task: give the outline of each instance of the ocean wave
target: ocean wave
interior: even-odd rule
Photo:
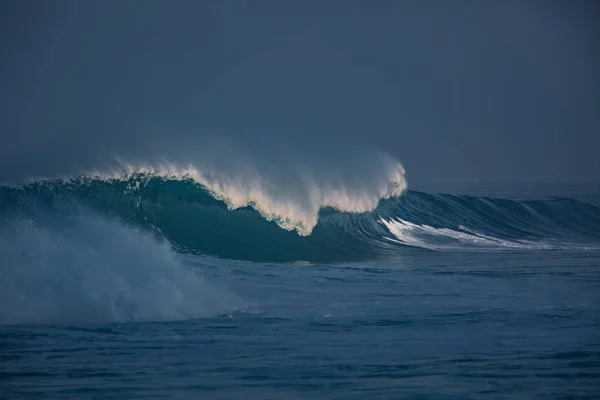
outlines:
[[[401,164],[386,157],[380,159],[381,165],[377,174],[359,182],[348,182],[340,179],[332,181],[320,179],[316,174],[307,170],[299,170],[296,174],[297,182],[291,182],[292,191],[282,185],[275,184],[270,176],[261,174],[257,171],[239,176],[219,173],[214,170],[203,171],[191,164],[179,165],[165,162],[145,165],[134,165],[121,162],[119,167],[105,172],[90,172],[86,175],[49,181],[40,179],[41,184],[56,186],[66,183],[70,185],[84,184],[95,181],[116,182],[127,182],[127,191],[133,193],[150,180],[157,179],[167,181],[189,181],[198,185],[216,199],[224,202],[230,210],[251,206],[267,220],[273,221],[285,230],[294,230],[299,234],[305,236],[310,235],[318,220],[319,211],[325,207],[333,208],[344,212],[360,213],[375,210],[380,200],[400,196],[406,188],[405,171]]]
[[[213,186],[205,186],[197,171],[178,168],[170,171],[157,169],[127,171],[114,175],[103,174],[58,181],[40,181],[17,187],[0,187],[0,223],[10,223],[14,218],[34,217],[39,210],[59,216],[66,216],[89,212],[116,220],[166,239],[176,250],[231,259],[263,261],[299,261],[322,262],[358,261],[388,257],[411,248],[420,248],[430,251],[476,251],[493,249],[506,251],[584,250],[600,248],[600,207],[593,202],[571,199],[517,200],[470,196],[431,194],[407,190],[388,179],[389,186],[382,186],[381,197],[373,196],[371,192],[361,196],[354,185],[355,197],[348,193],[331,200],[335,193],[318,192],[318,200],[309,208],[287,196],[287,203],[277,204],[282,197],[275,193],[257,194],[258,186],[229,186],[229,182],[213,182]],[[256,204],[257,198],[267,198],[266,203]],[[244,193],[244,187],[252,193]]]

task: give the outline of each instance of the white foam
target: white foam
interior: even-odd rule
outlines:
[[[380,217],[380,223],[382,223],[395,238],[386,237],[387,240],[411,246],[424,248],[432,250],[442,250],[463,249],[467,246],[472,248],[476,247],[488,249],[493,248],[535,249],[551,249],[556,247],[546,243],[523,240],[509,240],[493,237],[480,233],[467,230],[467,228],[460,226],[461,231],[445,228],[437,228],[427,225],[419,225],[397,218],[387,220]]]
[[[196,318],[227,312],[244,307],[244,303],[233,294],[209,284],[194,269],[183,266],[167,244],[119,223],[91,215],[45,217],[12,220],[0,226],[0,324],[174,320]]]
[[[342,211],[358,213],[371,211],[375,209],[381,199],[399,196],[406,188],[405,171],[400,163],[389,158],[381,158],[378,162],[380,167],[365,176],[358,177],[353,181],[346,181],[340,178],[331,177],[324,171],[320,173],[311,169],[298,170],[293,174],[288,174],[286,182],[272,178],[272,174],[260,170],[250,163],[241,163],[235,168],[220,170],[212,169],[210,165],[206,165],[202,168],[194,164],[179,164],[166,161],[151,163],[129,163],[120,161],[118,166],[106,171],[89,171],[83,175],[88,178],[108,180],[126,180],[137,174],[142,174],[176,180],[190,179],[204,187],[216,198],[225,202],[230,209],[251,206],[267,219],[273,221],[285,230],[295,230],[301,235],[309,235],[317,223],[319,210],[323,207],[332,207]]]

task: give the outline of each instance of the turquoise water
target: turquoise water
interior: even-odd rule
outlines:
[[[134,192],[124,190],[130,182],[44,183],[26,187],[1,189],[0,264],[0,398],[110,398],[321,399],[408,398],[418,399],[563,398],[598,398],[600,394],[600,212],[597,196],[525,196],[434,194],[415,190],[382,202],[375,211],[356,215],[325,208],[311,236],[300,236],[263,219],[252,207],[232,211],[191,182],[153,179]]]

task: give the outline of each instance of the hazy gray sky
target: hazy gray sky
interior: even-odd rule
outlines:
[[[205,133],[227,134],[246,143],[258,140],[268,148],[275,137],[282,144],[306,138],[306,147],[329,146],[333,158],[340,141],[358,141],[377,146],[395,155],[406,166],[409,183],[431,181],[600,181],[600,6],[594,1],[190,1],[60,1],[6,0],[0,4],[1,62],[0,178],[40,173],[56,167],[101,161],[110,154],[130,153],[143,158],[144,151],[171,141],[200,147]]]

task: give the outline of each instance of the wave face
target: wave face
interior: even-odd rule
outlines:
[[[4,225],[17,219],[35,218],[39,214],[61,216],[75,216],[88,213],[122,221],[127,225],[166,239],[176,250],[233,259],[263,261],[298,261],[321,262],[358,261],[388,257],[418,248],[430,251],[499,251],[583,250],[600,248],[600,208],[597,203],[575,199],[517,200],[455,195],[436,195],[413,191],[404,191],[404,183],[389,176],[386,184],[380,184],[378,196],[351,197],[341,191],[316,191],[313,209],[292,203],[272,205],[269,194],[234,192],[225,185],[188,172],[164,173],[146,171],[115,177],[93,177],[54,181],[42,181],[19,187],[0,187],[0,214]]]

